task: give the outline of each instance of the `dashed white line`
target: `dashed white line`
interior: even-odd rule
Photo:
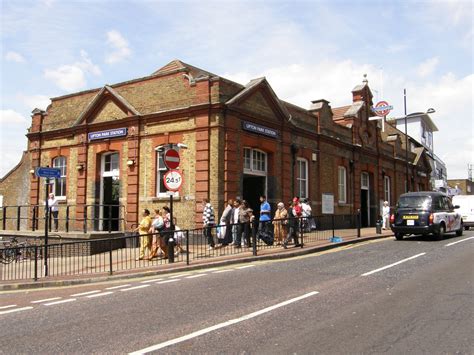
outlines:
[[[29,306],[25,307],[19,308],[7,310],[6,311],[2,311],[1,310],[0,315],[5,314],[17,312],[31,309],[33,308],[32,306]]]
[[[5,309],[15,307],[18,305],[6,305],[8,306],[4,306],[0,307],[0,309]]]
[[[221,270],[213,272],[214,273],[222,273],[236,271],[233,269],[223,269],[225,270]]]
[[[163,278],[160,278],[156,279],[152,279],[139,282],[141,283],[150,283],[159,281],[163,280]]]
[[[474,239],[474,237],[468,237],[470,238],[465,238],[465,239],[450,243],[445,245],[445,247],[451,246],[468,240]]]
[[[122,288],[131,286],[131,284],[127,284],[123,285],[120,285],[106,288],[106,290],[112,290]]]
[[[206,274],[198,274],[196,275],[188,276],[185,278],[189,279],[201,277],[208,275]]]
[[[198,271],[198,273],[205,273],[215,271],[220,269],[217,268],[209,268],[211,269],[206,269]]]
[[[157,282],[157,284],[162,284],[175,282],[182,281],[179,279],[170,279],[172,280],[168,280]]]
[[[237,269],[243,269],[248,268],[255,267],[255,265],[247,265],[243,266],[237,267]]]
[[[111,291],[107,292],[104,292],[91,295],[85,297],[89,298],[92,298],[104,296],[109,295],[114,293]]]
[[[83,296],[95,293],[101,292],[101,290],[92,290],[94,291],[90,291],[76,294],[72,294],[71,297],[76,297]]]
[[[42,304],[45,306],[49,306],[65,303],[76,301],[76,298],[69,298],[71,299],[67,299],[53,302],[47,303]]]
[[[256,317],[268,312],[272,311],[276,309],[318,294],[317,290],[303,295],[280,303],[243,316],[238,318],[233,319],[207,328],[202,329],[181,337],[177,338],[161,343],[136,351],[130,354],[145,354],[154,351],[189,340],[222,328]]]
[[[130,288],[122,289],[120,290],[123,291],[125,291],[123,292],[134,290],[143,288],[151,286],[148,284],[143,284],[145,285],[135,286]]]
[[[372,271],[363,274],[360,276],[367,276],[375,273],[392,267],[398,265],[402,263],[416,258],[422,256],[426,254],[427,253],[421,253],[411,257],[401,260],[397,262]]]
[[[46,299],[31,301],[31,303],[39,303],[51,301],[58,300],[62,298],[60,297],[55,297]]]
[[[180,274],[169,277],[171,279],[178,278],[190,275],[190,273],[182,273],[184,274]]]

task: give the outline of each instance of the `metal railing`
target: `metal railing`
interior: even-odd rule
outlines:
[[[57,229],[65,232],[76,231],[87,233],[92,230],[95,231],[106,231],[110,233],[113,231],[125,231],[125,206],[120,204],[119,205],[99,204],[77,205],[64,205],[60,204],[58,207],[58,217],[55,218],[50,207],[49,211],[48,228],[51,232],[57,223]],[[0,209],[0,220],[2,230],[29,230],[33,231],[40,230],[44,230],[45,209],[44,205],[19,205],[17,206],[5,206]],[[75,218],[77,209],[83,209],[83,218]]]
[[[229,234],[222,233],[223,226],[170,231],[139,236],[132,232],[124,233],[124,236],[90,240],[69,242],[57,240],[46,246],[40,242],[3,246],[0,250],[0,280],[6,281],[31,279],[36,280],[47,277],[57,277],[69,275],[76,276],[105,273],[112,274],[134,269],[151,268],[161,265],[174,263],[187,265],[205,260],[215,260],[232,255],[256,255],[269,249],[282,248],[285,241],[287,246],[300,247],[335,237],[337,230],[346,230],[345,236],[360,237],[359,215],[338,215],[336,216],[314,216],[305,218],[278,220],[272,220],[261,226],[259,222],[231,224],[224,227],[230,228]],[[144,248],[145,243],[152,247],[153,237],[158,244],[161,238],[163,248],[155,258],[149,259],[151,248]],[[295,230],[297,238],[290,240],[287,236],[291,225],[296,226]],[[265,234],[264,230],[274,240],[265,244]],[[218,235],[227,235],[228,239],[217,239]],[[144,258],[140,260],[141,246],[144,250]],[[165,239],[173,239],[167,244],[163,243]]]

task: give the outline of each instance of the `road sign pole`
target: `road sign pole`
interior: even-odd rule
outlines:
[[[44,268],[45,276],[48,276],[48,233],[49,211],[48,199],[49,191],[49,187],[50,179],[46,177],[45,186],[45,241],[44,246],[45,250],[44,257],[45,255],[44,262]]]

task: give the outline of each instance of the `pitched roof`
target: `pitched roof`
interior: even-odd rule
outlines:
[[[193,66],[176,59],[175,59],[159,69],[155,71],[152,75],[156,75],[167,74],[167,73],[181,71],[190,73],[194,79],[201,77],[217,77],[217,75],[204,70]]]
[[[334,108],[332,108],[333,116],[333,120],[336,121],[343,120],[344,118],[356,116],[364,105],[364,101],[358,101],[356,102],[355,102],[351,105]]]
[[[333,108],[332,107],[333,119],[335,121],[344,119],[345,114],[347,111],[351,106],[349,105],[345,106]]]

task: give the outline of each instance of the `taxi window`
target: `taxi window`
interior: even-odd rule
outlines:
[[[451,201],[448,197],[444,197],[445,202],[446,206],[446,209],[451,211],[451,210],[455,209],[454,208]]]
[[[431,198],[428,196],[402,196],[404,197],[400,197],[398,204],[398,208],[409,208],[416,209],[429,210],[431,202]]]
[[[436,211],[442,211],[447,209],[447,206],[445,201],[443,197],[439,196],[435,196],[433,200],[433,209]]]

